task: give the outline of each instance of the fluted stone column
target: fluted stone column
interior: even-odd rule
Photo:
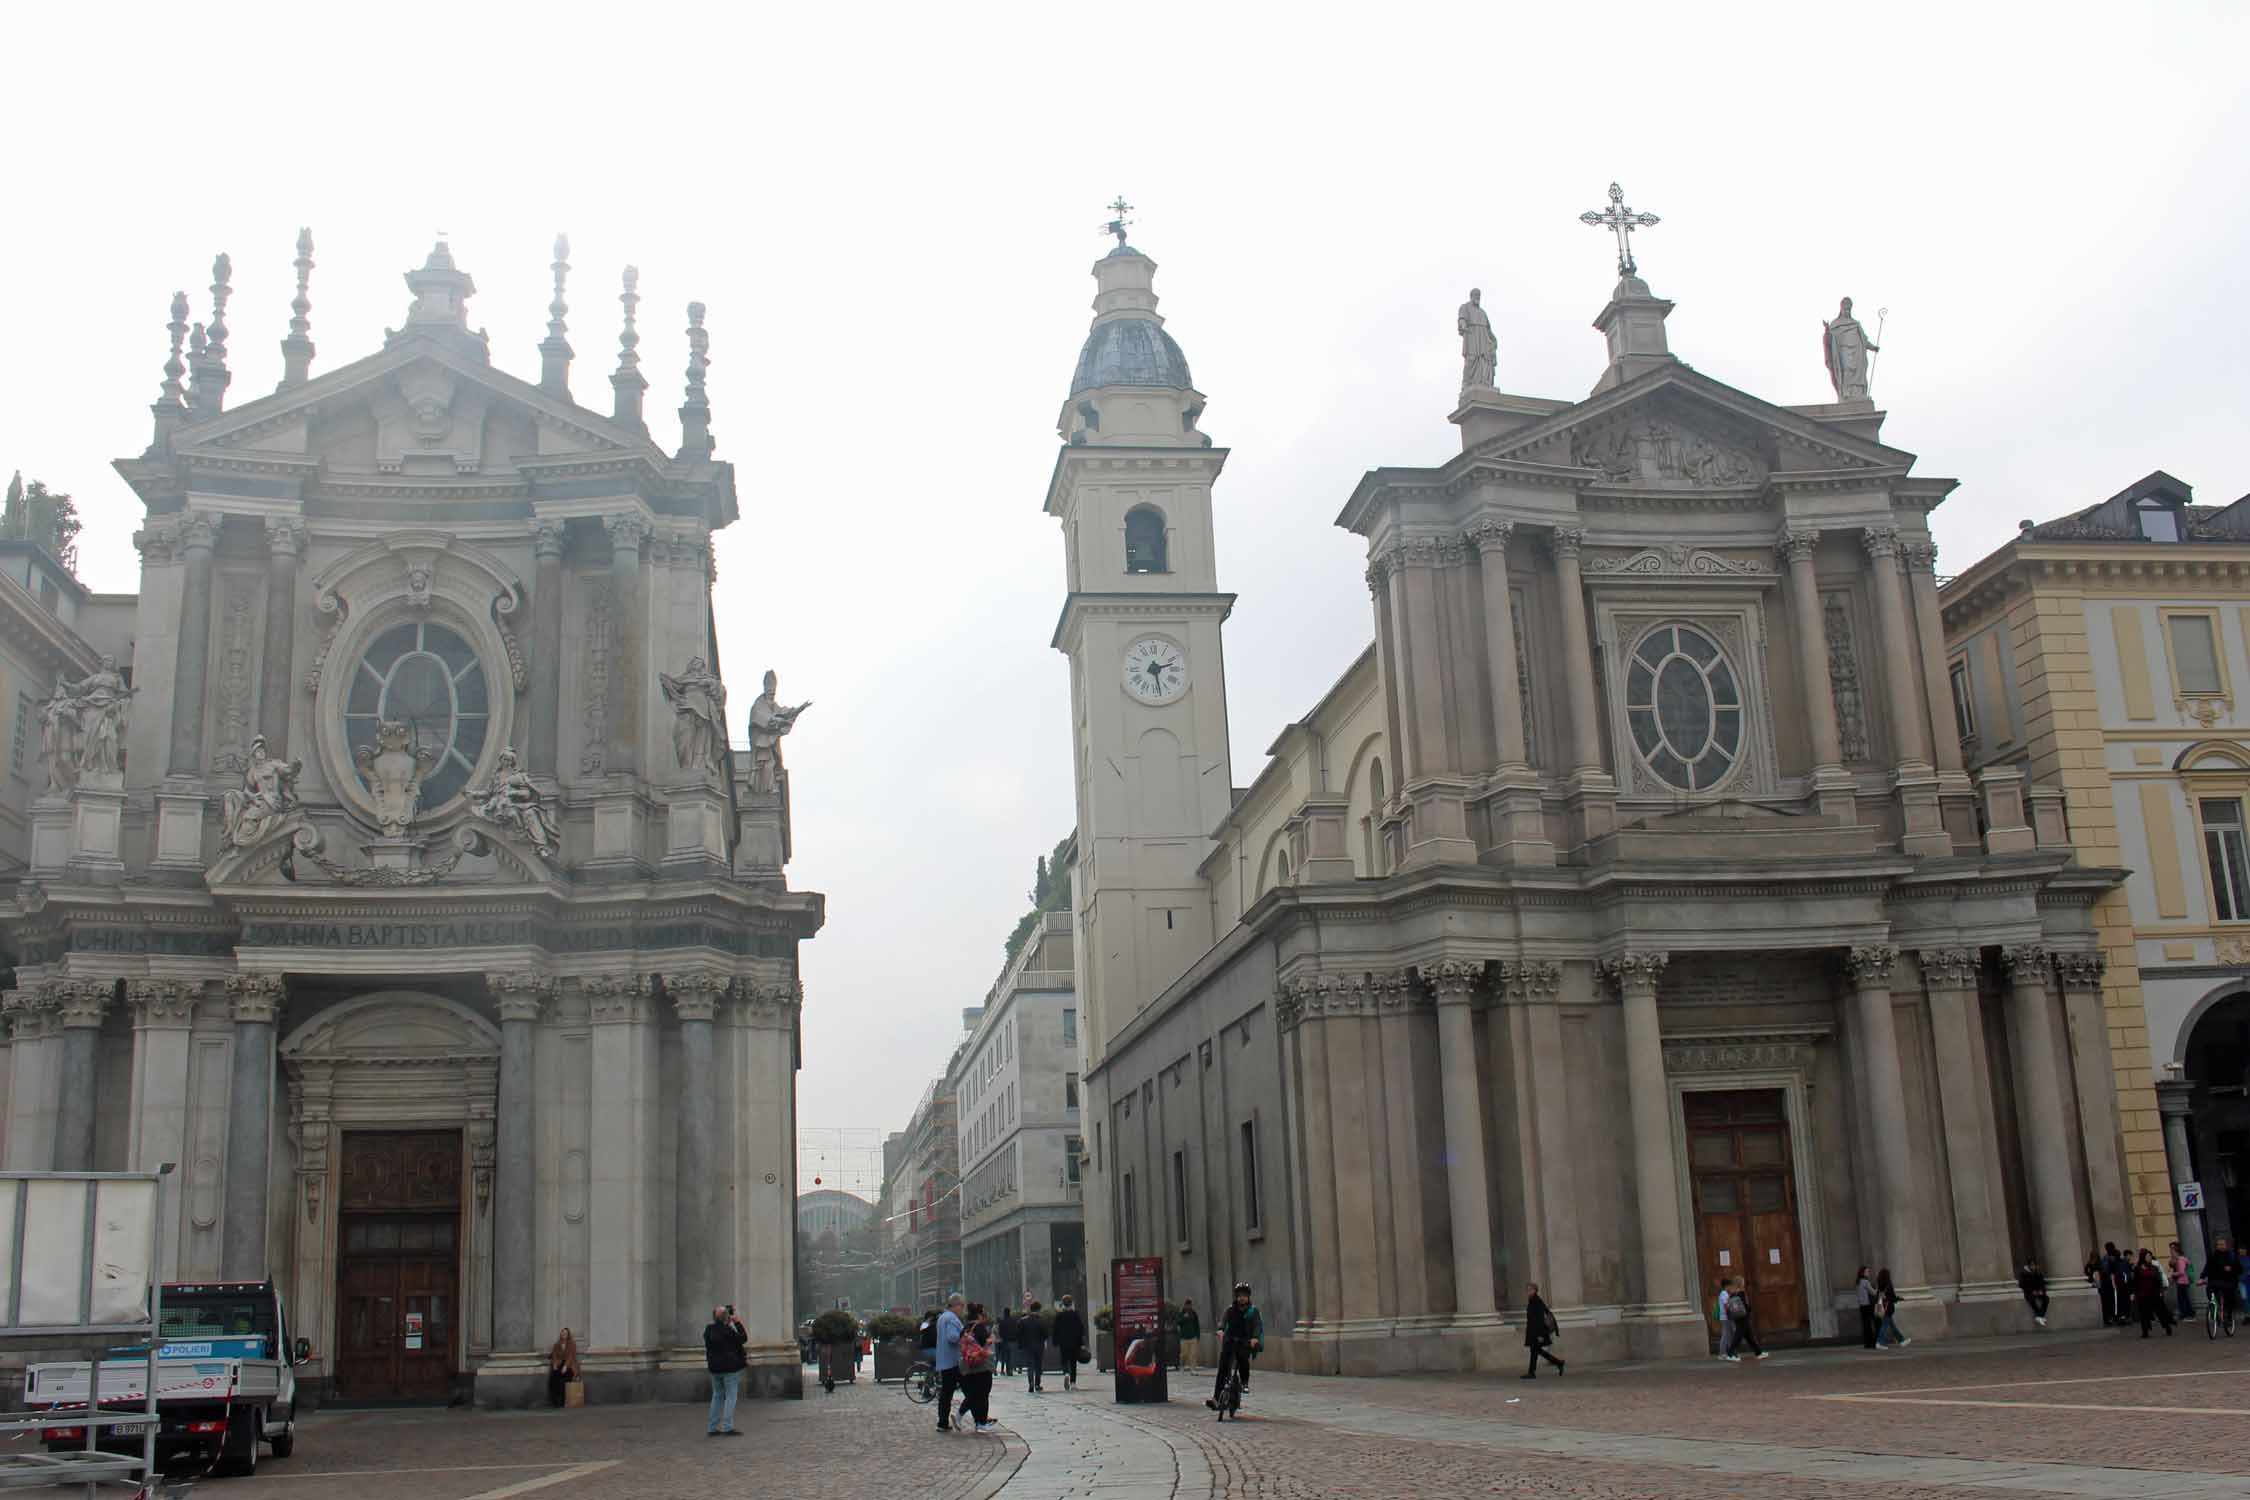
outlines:
[[[2010,983],[2009,1014],[2021,1139],[2029,1170],[2032,1206],[2041,1258],[2050,1275],[2063,1275],[2079,1265],[2085,1251],[2064,1125],[2060,1043],[2055,1023],[2047,954],[2041,946],[2027,943],[2002,949],[2002,961]]]
[[[266,528],[269,556],[258,711],[259,733],[267,740],[269,753],[276,758],[287,759],[292,697],[294,639],[299,568],[306,535],[303,523],[290,517],[268,520]]]
[[[1861,1055],[1860,1083],[1868,1092],[1868,1119],[1874,1135],[1871,1145],[1880,1187],[1883,1242],[1875,1258],[1892,1266],[1896,1282],[1903,1287],[1926,1287],[1925,1261],[1914,1197],[1913,1145],[1908,1125],[1890,981],[1898,950],[1887,946],[1872,945],[1850,948],[1845,965],[1853,987],[1857,1038]]]
[[[1783,533],[1776,544],[1787,565],[1789,607],[1795,639],[1794,644],[1810,735],[1814,770],[1842,768],[1840,733],[1833,695],[1824,614],[1815,568],[1820,533],[1816,530],[1792,528]]]
[[[530,664],[528,770],[539,777],[558,774],[562,652],[558,649],[562,636],[562,564],[566,539],[563,524],[554,520],[533,522],[536,563],[532,602],[532,638],[546,647],[535,654]]]
[[[205,708],[210,645],[214,563],[218,517],[196,511],[181,519],[175,542],[184,566],[173,684],[173,709],[167,769],[168,775],[200,778],[204,772]]]
[[[1490,1235],[1489,1192],[1472,1004],[1482,977],[1483,964],[1446,961],[1424,972],[1437,1003],[1446,1171],[1451,1224],[1456,1326],[1497,1322]]]
[[[637,514],[617,513],[602,517],[612,545],[611,572],[614,594],[615,645],[611,677],[610,708],[611,747],[606,769],[614,774],[631,775],[640,771],[646,641],[646,611],[642,600],[641,547],[652,529]]]
[[[713,1168],[717,1127],[713,1021],[731,986],[730,976],[715,971],[692,971],[665,975],[665,985],[678,1019],[680,1038],[680,1090],[677,1106],[675,1221],[675,1343],[691,1343],[715,1300],[724,1300],[722,1287],[714,1282]]]
[[[532,1303],[537,1264],[534,1145],[538,1128],[534,1033],[544,1011],[555,995],[558,981],[551,976],[525,971],[487,974],[487,982],[500,1018],[501,1051],[496,1091],[493,1214],[494,1314],[493,1345],[495,1351],[528,1351],[538,1347]]]
[[[1882,665],[1886,711],[1890,723],[1895,764],[1928,770],[1931,765],[1925,706],[1917,692],[1914,673],[1917,648],[1906,601],[1904,580],[1899,563],[1900,538],[1895,528],[1875,527],[1863,531],[1863,544],[1868,555],[1884,658]]]
[[[105,979],[71,979],[57,982],[55,995],[62,1034],[60,1100],[53,1169],[64,1173],[94,1171],[95,1130],[100,1032],[114,992],[114,981]]]
[[[2124,1244],[2135,1238],[2123,1158],[2121,1121],[2102,994],[2105,960],[2099,952],[2067,952],[2054,955],[2072,1058],[2072,1074],[2096,1241]]]
[[[1302,1097],[1304,1122],[1303,1175],[1309,1235],[1304,1255],[1312,1313],[1304,1322],[1314,1325],[1332,1324],[1340,1316],[1339,1211],[1334,1151],[1333,1116],[1329,1091],[1326,1013],[1321,978],[1303,977],[1289,981],[1283,988],[1280,1010],[1283,1026],[1295,1042],[1297,1069],[1293,1084]]]
[[[2204,1265],[2207,1246],[2202,1212],[2179,1209],[2179,1186],[2198,1180],[2187,1126],[2193,1107],[2193,1085],[2184,1079],[2163,1079],[2155,1085],[2165,1141],[2169,1181],[2172,1188],[2176,1235],[2191,1264],[2199,1268]]]
[[[1656,988],[1669,955],[1662,952],[1634,952],[1601,961],[1603,973],[1618,989],[1623,1011],[1629,1108],[1634,1149],[1634,1169],[1645,1302],[1653,1308],[1681,1304],[1687,1293],[1670,1117],[1670,1096],[1665,1072]]]
[[[230,975],[227,988],[233,1027],[233,1054],[225,1167],[221,1273],[228,1280],[258,1280],[271,1273],[266,1263],[269,1190],[269,1158],[276,1021],[285,997],[285,981],[279,974]]]
[[[1582,775],[1604,771],[1591,641],[1585,617],[1583,585],[1579,560],[1585,534],[1580,528],[1554,528],[1549,545],[1555,565],[1571,723],[1570,753],[1574,771]]]
[[[2000,1161],[1978,998],[1979,953],[1975,948],[1924,949],[1916,954],[1928,997],[1936,1062],[1938,1092],[1963,1283],[2007,1281],[2011,1273]]]

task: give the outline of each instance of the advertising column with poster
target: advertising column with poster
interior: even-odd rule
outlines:
[[[1112,1263],[1115,1370],[1115,1398],[1118,1403],[1162,1403],[1168,1401],[1161,1323],[1164,1298],[1164,1262],[1160,1257],[1116,1258]]]

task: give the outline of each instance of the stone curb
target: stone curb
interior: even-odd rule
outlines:
[[[1003,1444],[1002,1454],[973,1487],[961,1493],[956,1500],[991,1500],[1011,1482],[1028,1457],[1030,1450],[1027,1442],[1011,1428],[1004,1427],[1001,1436]]]

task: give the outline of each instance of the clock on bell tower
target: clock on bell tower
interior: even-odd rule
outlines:
[[[1070,657],[1079,851],[1076,900],[1080,1026],[1085,1067],[1095,1069],[1116,1033],[1208,950],[1216,938],[1208,892],[1199,868],[1232,804],[1221,630],[1235,597],[1217,591],[1210,495],[1226,455],[1196,426],[1205,402],[1193,385],[1185,358],[1156,311],[1152,260],[1127,244],[1122,217],[1108,227],[1118,245],[1094,265],[1096,313],[1059,420],[1061,448],[1044,506],[1064,527],[1067,595],[1052,643]]]

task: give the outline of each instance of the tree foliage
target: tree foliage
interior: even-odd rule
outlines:
[[[1035,932],[1046,913],[1068,910],[1071,899],[1071,866],[1064,861],[1070,835],[1064,835],[1049,855],[1040,857],[1036,863],[1035,883],[1028,895],[1032,907],[1018,921],[1007,940],[1005,961],[1011,964]]]
[[[43,481],[34,479],[27,484],[18,471],[7,486],[4,508],[0,506],[0,537],[40,543],[75,576],[77,564],[76,539],[83,527],[70,494],[51,492]]]

